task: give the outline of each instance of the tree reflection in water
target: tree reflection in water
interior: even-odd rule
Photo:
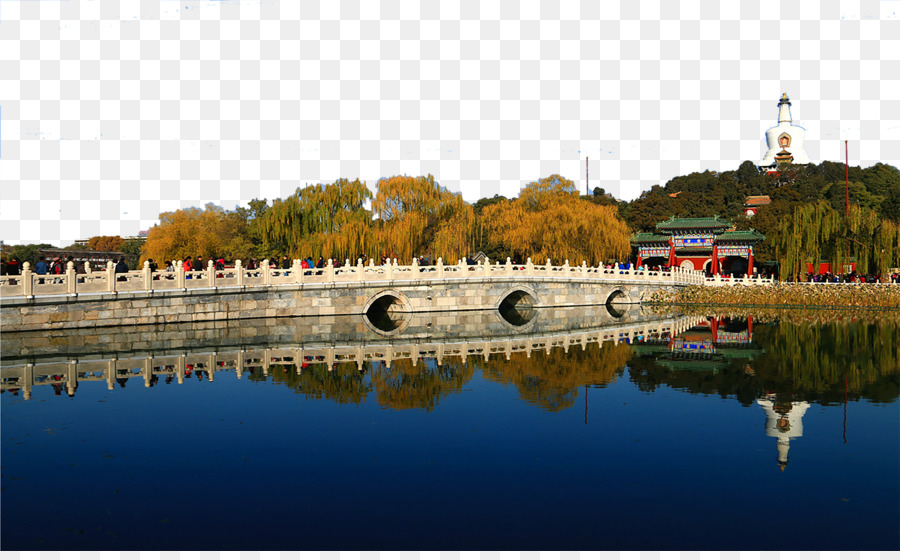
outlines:
[[[530,357],[520,353],[511,355],[509,360],[492,360],[483,365],[484,379],[516,386],[522,400],[553,412],[571,407],[577,399],[580,387],[597,385],[604,386],[615,381],[622,372],[627,361],[631,356],[631,348],[626,344],[615,344],[609,342],[602,344],[592,344],[583,349],[579,346],[570,347],[568,352],[559,347],[551,349],[550,353],[532,353]]]
[[[754,326],[751,347],[757,350],[751,354],[718,362],[715,368],[697,366],[676,367],[661,358],[661,353],[638,352],[628,363],[632,380],[641,390],[652,391],[663,384],[693,393],[717,394],[724,397],[734,395],[744,406],[751,406],[758,398],[776,394],[779,402],[806,401],[828,405],[863,398],[873,402],[891,402],[900,395],[900,323],[894,316],[865,320],[803,321],[781,320]],[[739,323],[747,318],[734,318],[731,323]]]

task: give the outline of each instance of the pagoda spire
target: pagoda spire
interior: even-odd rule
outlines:
[[[786,123],[791,124],[792,120],[790,110],[791,103],[786,93],[783,94],[779,101],[778,106],[779,108],[778,123]]]

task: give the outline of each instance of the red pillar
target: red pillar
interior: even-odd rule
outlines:
[[[718,317],[712,317],[710,323],[711,330],[712,336],[712,341],[714,344],[718,342],[717,337]]]
[[[748,315],[747,319],[748,329],[748,333],[750,341],[752,342],[753,322],[752,315]]]
[[[753,249],[751,246],[749,250],[748,268],[747,275],[752,277],[753,273]]]
[[[718,248],[714,241],[712,253],[711,274],[714,275],[718,273]]]
[[[669,268],[673,267],[676,260],[675,258],[674,243],[672,239],[670,237],[669,242],[669,248],[670,248],[668,264]]]
[[[639,248],[639,250],[637,260],[637,265],[635,266],[639,267],[642,266],[642,254],[640,250]]]

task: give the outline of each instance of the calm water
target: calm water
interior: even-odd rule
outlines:
[[[900,409],[900,324],[893,318],[808,323],[797,318],[655,316],[648,312],[543,311],[524,327],[508,325],[497,315],[416,318],[389,340],[370,335],[365,323],[344,318],[321,324],[297,321],[193,330],[70,334],[59,339],[4,336],[2,415],[2,540],[4,549],[844,549],[896,549],[900,544]],[[34,363],[33,386],[24,387],[25,363]]]

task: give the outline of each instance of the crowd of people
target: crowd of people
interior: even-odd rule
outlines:
[[[900,272],[894,271],[883,278],[877,274],[862,275],[855,272],[847,274],[834,274],[830,272],[807,276],[805,281],[819,283],[900,283]],[[77,260],[67,256],[48,258],[40,256],[32,269],[33,273],[40,276],[64,275],[70,262],[77,274],[85,274],[89,261]],[[188,255],[181,262],[181,266],[185,272],[199,272],[206,271],[211,260],[215,271],[222,271],[233,266],[234,262],[228,262],[222,257],[206,260],[201,254],[194,257]],[[604,264],[605,269],[626,269],[633,268],[639,271],[656,271],[667,272],[674,268],[666,265],[649,266],[641,265],[635,267],[633,263]],[[16,258],[0,259],[0,275],[21,275],[23,266]],[[325,269],[329,260],[322,256],[315,260],[310,256],[299,260],[300,268],[305,269]],[[284,255],[268,259],[269,269],[292,269],[294,260]],[[162,270],[152,258],[147,260],[151,272],[174,272],[178,262],[165,260]],[[245,270],[259,270],[267,260],[252,258],[242,264]],[[130,272],[124,257],[119,257],[114,263],[116,275]],[[422,255],[418,258],[418,264],[423,267],[431,266],[435,263],[429,257]],[[98,262],[90,264],[91,271],[106,271],[106,263]],[[376,263],[383,265],[393,260],[386,254],[382,254]],[[804,282],[802,275],[797,275],[783,279],[790,282]],[[468,266],[480,264],[469,257],[464,260]],[[332,258],[333,268],[340,268],[342,261]],[[369,261],[367,254],[358,256],[365,263]],[[524,265],[514,263],[516,270]]]

